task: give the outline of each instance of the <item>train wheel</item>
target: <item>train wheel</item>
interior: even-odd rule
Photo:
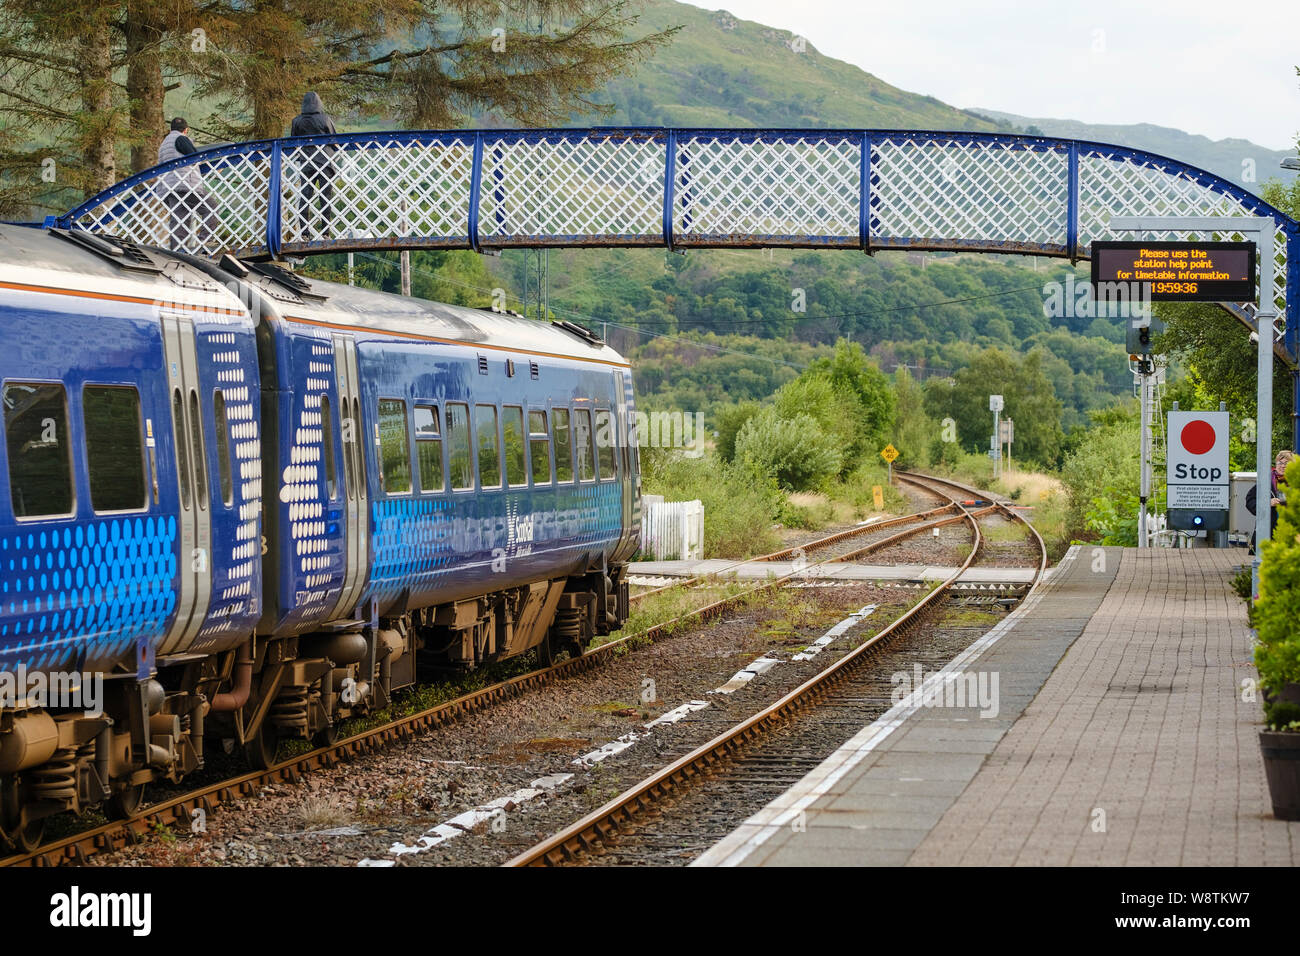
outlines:
[[[127,819],[137,814],[144,804],[145,784],[127,787],[114,793],[109,799],[106,805],[106,809],[109,816],[114,819]]]
[[[585,649],[583,643],[579,640],[574,640],[565,645],[570,657],[575,659],[583,656]]]
[[[15,830],[11,837],[11,841],[16,850],[21,853],[30,853],[38,849],[44,837],[45,829],[45,818],[27,822]]]
[[[251,766],[257,769],[267,769],[274,764],[280,741],[279,734],[274,728],[263,722],[254,738],[245,745],[245,755]]]
[[[338,736],[338,723],[331,723],[330,725],[316,732],[311,741],[313,745],[318,748],[332,746],[337,742]]]

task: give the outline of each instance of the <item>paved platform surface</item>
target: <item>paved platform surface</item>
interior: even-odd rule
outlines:
[[[658,578],[685,578],[703,575],[761,580],[770,576],[781,577],[792,573],[799,567],[792,561],[738,562],[725,559],[675,560],[630,563],[629,577],[649,579]],[[875,566],[844,562],[813,563],[815,557],[802,566],[808,579],[825,580],[936,582],[946,580],[956,572],[958,568],[915,564]],[[1028,584],[1033,580],[1033,569],[1009,567],[977,567],[968,569],[959,581],[974,583]]]
[[[1244,605],[1227,585],[1232,569],[1245,560],[1243,549],[1072,549],[1051,579],[1020,608],[943,670],[961,681],[998,678],[997,707],[926,706],[924,690],[944,687],[943,671],[849,741],[803,780],[698,860],[697,865],[1292,865],[1300,863],[1300,824],[1273,820],[1258,743],[1260,704],[1242,700],[1242,680],[1255,677]]]

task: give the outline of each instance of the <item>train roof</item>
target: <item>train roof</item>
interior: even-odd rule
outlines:
[[[17,288],[38,291],[89,293],[97,297],[145,304],[168,303],[238,313],[245,311],[242,304],[230,289],[201,270],[162,250],[143,248],[121,240],[105,240],[88,233],[0,224],[0,282]]]
[[[256,285],[284,319],[491,349],[524,352],[627,367],[629,361],[589,332],[568,323],[556,324],[305,277],[263,264],[222,261],[209,265],[153,247],[141,247],[113,237],[102,238],[83,232],[0,224],[0,282],[51,288],[90,289],[103,294],[138,298],[144,301],[178,301],[226,309],[242,309],[240,298],[220,278],[219,268],[235,280]]]
[[[300,296],[302,304],[280,302],[276,305],[285,318],[327,323],[416,338],[427,338],[470,346],[519,351],[627,366],[627,359],[579,326],[550,323],[508,314],[450,304],[294,275],[293,279],[310,287]]]

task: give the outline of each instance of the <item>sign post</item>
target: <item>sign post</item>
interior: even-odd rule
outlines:
[[[994,428],[991,440],[990,455],[993,460],[993,477],[997,478],[1000,474],[1000,461],[1001,453],[999,416],[1004,406],[1004,395],[998,394],[989,396],[989,408],[994,414]]]
[[[900,454],[898,450],[890,443],[880,452],[881,456],[887,463],[888,482],[892,485],[892,463]]]
[[[1114,217],[1109,224],[1111,231],[1184,232],[1238,234],[1254,240],[1254,246],[1264,252],[1258,256],[1258,288],[1264,291],[1256,315],[1258,345],[1257,366],[1257,481],[1264,482],[1270,473],[1272,461],[1271,437],[1272,427],[1274,321],[1277,317],[1276,304],[1273,300],[1276,221],[1271,217]],[[1252,595],[1258,598],[1260,554],[1263,543],[1272,535],[1269,508],[1256,507],[1256,551],[1252,567]],[[1254,302],[1256,294],[1253,281],[1245,297],[1216,299],[1210,301]],[[1202,281],[1218,280],[1175,279],[1154,281],[1193,282],[1200,294]]]

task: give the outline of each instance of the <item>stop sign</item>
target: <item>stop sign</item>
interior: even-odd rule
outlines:
[[[1227,509],[1230,478],[1228,465],[1229,417],[1228,412],[1197,412],[1175,411],[1169,413],[1167,440],[1167,474],[1168,508]]]

